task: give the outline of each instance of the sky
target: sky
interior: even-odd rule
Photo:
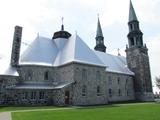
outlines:
[[[23,27],[22,44],[21,53],[26,46],[26,45],[31,43],[35,38],[38,34],[45,37],[52,38],[54,32],[59,31],[62,23],[61,18],[64,18],[63,22],[66,31],[68,31],[72,34],[77,33],[86,43],[92,50],[95,45],[95,39],[97,23],[97,14],[99,14],[101,24],[105,42],[107,48],[107,52],[117,55],[117,50],[119,47],[121,55],[125,55],[125,47],[127,43],[128,25],[129,4],[129,0],[0,0],[0,58],[5,58],[9,59],[10,57],[13,38],[14,26],[18,25]],[[156,76],[160,76],[160,63],[159,65],[160,58],[160,17],[160,0],[132,0],[133,5],[140,23],[140,28],[144,35],[144,43],[146,43],[149,50],[150,64],[153,84]],[[154,91],[158,90],[154,86]]]

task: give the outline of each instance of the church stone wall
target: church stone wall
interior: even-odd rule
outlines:
[[[18,71],[20,75],[19,77],[4,76],[0,76],[0,104],[20,104],[25,105],[23,104],[30,105],[66,105],[65,101],[66,97],[66,91],[70,92],[69,93],[69,105],[85,105],[106,104],[109,102],[123,101],[134,100],[133,76],[126,75],[117,73],[106,72],[105,67],[100,67],[91,65],[74,63],[70,63],[70,64],[59,67],[35,66],[31,66],[25,65],[18,67]],[[52,90],[41,90],[35,89],[31,90],[23,89],[7,89],[13,87],[18,83],[21,82],[23,83],[24,81],[37,82],[37,83],[42,82],[48,82],[56,86],[57,84],[67,82],[74,82],[67,86],[60,89]],[[48,73],[48,80],[45,80],[44,77],[46,70]],[[40,92],[44,92],[44,97],[42,100],[40,97]],[[36,97],[32,98],[33,91]],[[27,92],[27,98],[24,97]],[[111,88],[111,93],[109,92]]]
[[[108,87],[107,90],[108,88],[108,98],[109,102],[113,102],[124,101],[133,100],[135,99],[134,94],[134,89],[133,76],[126,75],[117,73],[106,72],[107,83]]]
[[[102,104],[106,104],[108,103],[107,98],[107,92],[106,87],[107,85],[105,75],[105,68],[103,67],[98,67],[89,65],[81,64],[74,64],[74,72],[75,70],[74,78],[75,82],[73,86],[73,105],[89,105]],[[99,85],[99,90],[97,90],[97,88]]]
[[[55,77],[56,81],[63,82],[67,82],[68,81],[69,82],[74,81],[74,71],[73,66],[74,68],[73,64],[67,64],[69,65],[60,66],[62,67],[57,67],[55,73],[56,71],[56,73]]]
[[[24,66],[20,66],[19,71],[18,69],[22,82],[25,81],[38,81],[36,82],[41,81],[51,82],[55,81],[55,68],[51,67],[43,66],[39,66],[35,65],[37,66],[33,65],[35,66],[31,65],[33,66],[27,65],[22,65]],[[48,80],[45,79],[45,73],[48,72]]]
[[[9,88],[15,86],[15,85],[18,81],[18,77],[12,76],[0,76],[0,104],[8,104],[8,101],[9,103],[11,96],[11,92],[10,94]]]
[[[59,67],[36,66],[34,66],[24,65],[20,67],[18,71],[19,71],[21,80],[22,83],[27,81],[28,82],[40,83],[40,82],[53,84],[53,86],[56,86],[63,83],[74,81],[74,77],[73,79],[74,74],[73,65],[71,64],[67,65],[66,65]],[[17,103],[26,104],[31,104],[35,105],[42,104],[50,104],[61,105],[65,105],[65,91],[69,91],[70,93],[70,105],[72,102],[72,91],[73,91],[70,86],[68,88],[68,86],[66,87],[61,89],[51,90],[14,90],[13,94],[16,96],[16,94],[20,94],[22,96],[17,99],[19,99],[19,103],[17,100]],[[41,91],[45,92],[45,99],[39,99],[39,94]],[[31,96],[32,92],[36,92],[36,95],[35,99],[32,99]],[[24,99],[23,97],[23,95],[26,91],[28,95],[28,99]],[[47,80],[44,78],[45,74],[45,72],[48,72],[48,80]]]

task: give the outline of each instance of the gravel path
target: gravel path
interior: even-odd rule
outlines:
[[[0,115],[0,120],[12,120],[11,116],[11,112],[1,112]]]

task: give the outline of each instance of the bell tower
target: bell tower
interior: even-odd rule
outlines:
[[[97,28],[96,39],[95,37],[96,41],[96,45],[94,49],[97,51],[106,52],[106,46],[104,44],[104,39],[101,27],[99,18],[98,16],[98,21]]]
[[[131,0],[130,2],[129,19],[128,25],[129,29],[129,32],[127,36],[128,38],[128,45],[126,48],[127,63],[130,70],[134,72],[135,74],[134,80],[135,96],[136,99],[142,101],[153,101],[154,99],[153,95],[151,77],[149,60],[148,51],[146,44],[143,44],[143,34],[140,29],[138,20],[134,9]]]

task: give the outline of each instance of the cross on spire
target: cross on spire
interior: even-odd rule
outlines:
[[[61,31],[64,31],[64,27],[63,22],[64,18],[62,16],[61,21],[62,19]]]
[[[119,47],[117,50],[118,50],[118,56],[121,56]]]

